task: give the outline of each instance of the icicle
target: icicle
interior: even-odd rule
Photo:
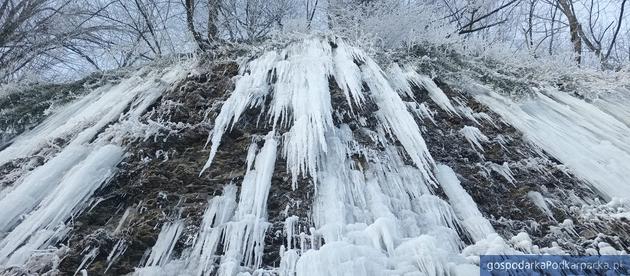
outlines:
[[[62,231],[65,227],[65,221],[80,210],[81,204],[87,200],[100,185],[113,175],[115,167],[122,158],[123,153],[122,148],[112,145],[107,145],[96,149],[91,153],[85,159],[66,174],[60,184],[44,198],[36,209],[31,213],[25,216],[24,220],[10,232],[0,242],[0,264],[12,265],[24,263],[33,250],[43,248],[50,244]]]
[[[247,171],[251,170],[253,164],[255,159],[256,154],[258,150],[258,146],[256,143],[252,143],[249,148],[248,150],[247,159],[247,165],[246,169]]]
[[[183,76],[187,65],[177,64],[163,70],[140,70],[116,85],[108,85],[100,87],[81,99],[59,110],[34,129],[18,136],[13,144],[0,152],[0,165],[17,158],[28,157],[37,152],[45,156],[48,161],[33,170],[4,190],[0,199],[0,230],[6,233],[0,243],[0,266],[18,266],[27,262],[35,251],[54,247],[72,228],[66,222],[81,212],[90,202],[90,196],[115,174],[117,164],[122,160],[124,153],[123,148],[116,145],[123,139],[124,121],[137,120],[146,110],[171,84]],[[57,150],[46,150],[48,142],[58,138],[65,142]]]
[[[437,171],[436,175],[438,180],[457,216],[462,222],[463,225],[475,242],[480,241],[495,233],[494,229],[488,220],[482,215],[473,199],[462,187],[455,173],[450,167],[441,164],[437,166]]]
[[[470,126],[464,126],[459,132],[461,133],[472,147],[473,149],[477,148],[483,152],[484,150],[480,142],[486,143],[490,142],[489,138],[482,133],[478,128]]]
[[[296,249],[291,249],[289,250],[280,254],[281,258],[280,266],[278,270],[278,274],[281,276],[292,276],[296,275],[296,267],[299,256]]]
[[[410,84],[409,75],[403,71],[396,62],[389,67],[387,71],[390,82],[393,88],[403,96],[409,97],[411,99],[415,102],[415,98]]]
[[[596,104],[592,104],[550,87],[543,88],[543,92],[537,92],[533,97],[517,102],[491,91],[488,87],[478,84],[471,80],[467,80],[462,83],[474,93],[477,100],[488,106],[510,124],[523,133],[528,140],[544,149],[547,153],[561,161],[577,176],[586,180],[607,197],[630,197],[630,191],[627,179],[630,179],[630,135],[630,127]]]
[[[553,214],[549,208],[545,199],[539,192],[535,191],[530,191],[527,193],[527,197],[546,215],[553,220],[555,220]]]
[[[0,232],[5,232],[10,230],[17,222],[18,217],[30,211],[34,208],[53,190],[59,185],[67,171],[77,164],[87,155],[89,148],[82,146],[73,146],[65,149],[50,161],[37,168],[24,179],[21,184],[0,199]]]
[[[0,152],[0,166],[13,159],[29,156],[37,152],[47,145],[49,141],[59,138],[68,141],[68,145],[79,145],[88,143],[96,137],[105,127],[119,119],[126,109],[131,109],[128,115],[134,117],[141,115],[151,103],[155,101],[165,89],[184,75],[186,65],[177,64],[160,71],[154,71],[140,70],[116,85],[107,85],[100,87],[86,96],[75,102],[70,104],[48,118],[34,129],[18,136],[10,146]]]
[[[164,276],[175,275],[193,275],[200,276],[216,273],[218,257],[216,253],[222,237],[226,228],[226,224],[232,219],[236,205],[236,194],[237,188],[233,185],[226,185],[222,195],[211,198],[203,215],[203,220],[196,238],[191,248],[186,250],[190,250],[188,254],[182,254],[181,259],[174,259],[170,258],[172,247],[177,240],[180,234],[182,225],[180,221],[164,225],[156,243],[151,251],[151,255],[148,259],[147,266],[138,268],[134,271],[134,275],[139,276],[155,276],[160,275]]]
[[[215,120],[213,129],[207,141],[211,143],[211,150],[210,155],[200,174],[210,167],[218,149],[222,136],[228,128],[234,125],[248,106],[258,106],[269,91],[269,75],[272,71],[274,62],[278,59],[276,52],[268,52],[263,56],[248,63],[247,70],[241,72],[241,75],[236,78],[236,84],[235,89],[230,96],[224,103],[219,114]]]
[[[363,95],[361,79],[361,73],[359,68],[354,61],[355,58],[361,59],[360,54],[356,53],[341,39],[336,39],[335,42],[338,46],[333,49],[334,75],[336,81],[338,85],[342,90],[350,107],[352,112],[353,103],[360,108],[365,102],[365,96]]]
[[[325,131],[333,127],[331,98],[329,89],[328,78],[332,73],[332,62],[330,45],[325,41],[317,39],[315,40],[308,40],[303,44],[291,46],[282,54],[289,55],[288,59],[278,63],[275,68],[278,78],[274,88],[274,96],[270,110],[274,126],[289,121],[285,118],[292,117],[292,122],[289,132],[285,134],[283,145],[283,155],[286,159],[292,176],[292,185],[295,190],[298,175],[310,175],[317,182],[316,170],[320,152],[327,152],[327,147],[324,136]]]
[[[182,232],[184,225],[183,221],[180,220],[172,222],[168,222],[163,225],[156,242],[152,249],[146,264],[146,266],[157,266],[162,265],[169,261],[173,250]]]
[[[202,171],[211,166],[223,134],[238,121],[245,109],[259,107],[263,99],[270,104],[266,106],[267,124],[273,129],[260,150],[254,142],[247,152],[247,167],[234,216],[212,233],[222,233],[224,253],[218,266],[202,271],[221,275],[262,274],[269,272],[260,267],[265,234],[268,226],[266,208],[278,146],[273,133],[284,131],[282,149],[294,188],[299,177],[311,177],[315,186],[312,218],[314,223],[309,235],[295,228],[298,219],[295,215],[285,219],[286,244],[280,250],[281,263],[277,273],[281,275],[401,275],[421,272],[427,274],[446,274],[454,267],[460,270],[470,269],[460,260],[453,260],[464,244],[456,233],[460,222],[455,207],[433,194],[437,181],[434,175],[435,164],[428,150],[416,119],[429,118],[434,124],[433,113],[423,104],[403,102],[400,95],[413,97],[410,81],[427,88],[432,99],[448,113],[457,113],[450,100],[430,78],[394,65],[387,77],[377,64],[363,52],[337,39],[325,38],[293,43],[284,50],[270,52],[246,65],[237,79],[235,90],[222,107],[209,138],[211,153]],[[345,125],[334,126],[329,77],[334,77],[350,107],[361,110],[366,104],[379,109],[372,115],[379,127],[369,130],[368,116],[351,113],[361,127],[357,130]],[[373,149],[355,141],[353,133],[359,132],[379,149]],[[458,183],[450,190],[466,199],[472,201]],[[470,219],[470,223],[483,224]]]
[[[285,219],[284,227],[284,231],[286,236],[288,249],[290,250],[294,248],[293,242],[293,238],[295,229],[295,225],[298,220],[298,216],[290,216]]]
[[[131,214],[135,212],[135,208],[131,207],[128,207],[123,214],[116,228],[113,233],[114,235],[118,234],[127,220]]]
[[[125,252],[128,247],[126,240],[122,239],[120,239],[113,247],[110,253],[107,257],[106,262],[107,260],[107,266],[104,272],[105,274],[109,270],[112,264],[114,264],[121,255]]]
[[[497,163],[488,162],[487,164],[490,168],[492,170],[496,172],[509,182],[509,183],[514,184],[515,180],[513,176],[512,172],[507,162],[505,162],[501,165],[495,164]]]
[[[451,228],[457,228],[458,220],[451,206],[446,202],[440,198],[436,196],[432,195],[423,195],[415,201],[414,209],[419,213],[425,215],[425,219],[429,220],[432,224],[435,224]]]
[[[189,257],[187,266],[190,270],[195,271],[195,275],[201,276],[210,274],[214,271],[215,265],[215,254],[220,241],[221,235],[225,229],[225,224],[229,222],[233,214],[236,207],[236,187],[232,185],[228,185],[224,189],[222,196],[212,198],[208,203],[208,207],[204,213],[203,219],[200,232],[193,246],[193,251]]]
[[[435,113],[427,107],[425,103],[424,102],[422,103],[417,105],[417,108],[416,113],[419,117],[424,119],[426,118],[430,120],[433,124],[436,124],[436,122],[434,118]]]
[[[100,248],[93,248],[93,249],[89,251],[89,253],[84,256],[80,264],[74,274],[75,275],[80,272],[81,272],[82,275],[87,275],[87,273],[83,268],[88,265],[94,260],[98,253],[99,249]]]
[[[439,107],[445,111],[450,114],[457,114],[456,110],[453,106],[448,97],[435,83],[432,79],[427,76],[416,73],[414,70],[408,72],[408,80],[410,81],[419,87],[421,86],[425,88],[428,92],[430,97]]]
[[[414,163],[421,170],[424,179],[432,183],[433,179],[431,172],[435,164],[429,153],[419,128],[412,116],[407,110],[406,106],[397,93],[392,88],[379,67],[374,61],[366,57],[365,64],[362,68],[362,74],[370,90],[370,96],[379,108],[377,116],[388,132],[391,131],[400,142]]]
[[[264,245],[264,236],[269,225],[266,219],[266,209],[268,196],[275,164],[277,148],[277,143],[274,137],[273,131],[266,136],[264,145],[260,150],[254,162],[254,169],[247,172],[244,178],[237,208],[234,216],[231,222],[228,222],[224,240],[225,248],[225,253],[221,261],[219,274],[224,275],[234,275],[239,269],[240,264],[244,263],[246,267],[255,268],[259,268],[262,261],[262,253]]]

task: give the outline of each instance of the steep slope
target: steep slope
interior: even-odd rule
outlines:
[[[628,249],[628,202],[629,126],[620,104],[604,99],[592,103],[546,86],[525,98],[507,96],[502,82],[435,64],[437,79],[426,76],[425,59],[406,58],[404,62],[379,64],[364,52],[336,37],[316,37],[290,43],[281,49],[265,51],[239,65],[226,57],[192,67],[186,64],[147,70],[95,90],[59,110],[35,128],[16,137],[0,154],[2,178],[9,184],[0,191],[0,267],[7,275],[23,273],[177,275],[239,274],[326,275],[478,274],[479,255],[512,253],[597,254],[625,253]],[[621,86],[619,94],[629,93]]]
[[[160,70],[142,70],[117,84],[102,86],[76,101],[64,107],[37,126],[13,139],[0,156],[3,178],[18,175],[9,185],[0,187],[0,205],[3,211],[0,215],[2,238],[0,242],[0,264],[11,271],[15,267],[18,271],[23,265],[27,268],[48,265],[60,251],[53,248],[72,230],[72,218],[78,215],[92,200],[93,192],[114,176],[117,164],[124,158],[123,138],[117,127],[127,122],[137,120],[171,83],[177,80],[185,71],[182,66],[174,66]]]

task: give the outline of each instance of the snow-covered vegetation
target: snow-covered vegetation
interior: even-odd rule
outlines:
[[[381,51],[408,47],[427,42],[436,47],[446,45],[449,51],[455,50],[459,53],[493,57],[499,60],[512,60],[516,63],[555,63],[573,69],[579,62],[586,67],[620,70],[630,61],[630,29],[624,13],[627,1],[593,0],[438,0],[416,1],[386,0],[193,0],[133,1],[97,0],[85,2],[40,0],[5,0],[0,7],[0,81],[4,83],[21,79],[38,80],[66,80],[84,76],[86,72],[105,70],[146,63],[161,57],[193,53],[200,49],[212,49],[221,41],[256,43],[274,37],[297,33],[320,32],[333,32],[351,41],[358,41],[366,51]]]

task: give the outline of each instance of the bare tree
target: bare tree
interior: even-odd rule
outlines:
[[[306,0],[306,13],[305,11],[306,16],[307,28],[310,29],[312,24],[313,19],[315,15],[315,13],[318,7],[319,0]]]
[[[551,6],[550,13],[550,18],[549,39],[548,55],[553,55],[554,42],[556,37],[556,27],[558,7],[557,5],[549,5]]]
[[[457,7],[456,3],[448,0],[443,0],[446,6],[450,11],[450,17],[459,25],[459,34],[467,34],[477,32],[483,30],[505,23],[509,20],[507,16],[511,10],[521,2],[521,0],[506,0],[498,3],[494,1],[477,3],[474,4]],[[505,11],[509,12],[504,16],[499,16]]]
[[[282,21],[290,7],[289,6],[292,2],[288,0],[223,0],[220,11],[223,18],[223,26],[232,39],[240,41],[252,41],[257,40],[266,36],[273,30],[275,25],[282,26]]]
[[[188,31],[189,31],[200,49],[205,50],[215,45],[219,40],[219,15],[221,7],[221,0],[207,0],[207,19],[206,36],[204,37],[197,29],[195,25],[195,13],[199,3],[195,0],[184,0],[184,5],[186,13],[186,23]]]
[[[0,81],[6,81],[25,68],[32,66],[43,68],[49,67],[53,64],[67,62],[77,57],[82,58],[97,69],[101,69],[96,60],[88,55],[90,47],[102,47],[107,46],[107,41],[101,36],[102,32],[114,29],[114,27],[101,24],[94,24],[93,20],[102,10],[86,10],[69,0],[64,1],[40,0],[4,0],[0,6],[0,65]],[[73,54],[70,58],[68,53]]]
[[[614,48],[622,23],[625,7],[627,0],[622,0],[617,21],[609,24],[597,35],[594,29],[596,24],[598,23],[600,10],[595,8],[595,3],[591,0],[588,10],[589,34],[586,33],[579,22],[573,0],[557,0],[558,7],[567,18],[569,22],[569,26],[571,39],[578,64],[582,62],[582,42],[586,45],[588,49],[594,53],[599,58],[603,65],[606,65]],[[615,30],[610,39],[606,48],[603,41],[606,34],[614,24]]]
[[[534,46],[534,16],[536,8],[536,4],[538,3],[538,0],[528,0],[528,5],[526,23],[527,21],[527,27],[524,31],[525,36],[526,44],[529,50],[532,51]]]

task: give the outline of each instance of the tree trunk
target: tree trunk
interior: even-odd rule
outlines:
[[[207,48],[207,44],[202,38],[200,33],[195,30],[194,21],[194,4],[195,6],[194,0],[185,0],[186,16],[187,26],[197,44],[200,49],[205,49]]]
[[[581,65],[582,57],[582,40],[580,36],[580,25],[573,9],[571,0],[558,0],[558,4],[560,5],[560,9],[567,18],[569,22],[570,37],[576,57],[575,58],[577,63]]]
[[[219,4],[219,0],[208,0],[208,24],[207,29],[208,29],[207,33],[208,39],[211,42],[215,42],[218,38],[218,29],[217,24],[218,18]]]

